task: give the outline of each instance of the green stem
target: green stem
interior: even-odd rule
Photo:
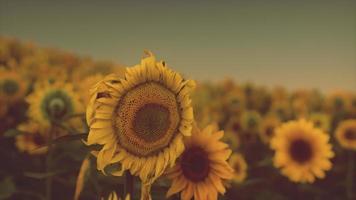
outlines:
[[[352,153],[351,149],[348,153],[348,162],[347,175],[346,179],[347,183],[346,188],[347,186],[347,199],[352,200],[353,198],[353,179],[355,168],[355,162],[354,158],[355,156],[353,151]]]
[[[126,171],[125,174],[125,182],[124,189],[125,193],[124,196],[126,196],[128,194],[132,195],[131,196],[133,195],[134,187],[134,178],[129,171]]]
[[[52,125],[52,127],[50,131],[49,130],[48,143],[48,150],[46,160],[46,172],[48,175],[51,171],[52,160],[52,156],[53,144],[52,145],[53,139],[54,125]],[[48,176],[46,179],[46,200],[51,200],[52,186],[52,176]]]

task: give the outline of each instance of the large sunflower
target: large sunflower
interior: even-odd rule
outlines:
[[[79,96],[75,93],[71,84],[67,83],[59,83],[51,84],[46,82],[37,86],[33,92],[26,99],[30,106],[28,112],[30,118],[45,126],[49,126],[53,122],[58,122],[67,121],[68,118],[70,122],[77,123],[72,125],[78,126],[79,121],[71,117],[72,115],[82,113],[84,108],[79,99]]]
[[[229,162],[230,166],[234,169],[234,175],[232,180],[234,181],[232,182],[240,183],[244,181],[247,175],[247,164],[244,158],[241,154],[237,153],[235,153],[230,157]]]
[[[21,75],[21,74],[13,70],[10,70],[0,69],[0,100],[1,100],[8,103],[13,103],[23,99],[27,91],[27,82]]]
[[[271,141],[271,148],[275,150],[274,161],[274,166],[281,169],[281,173],[289,178],[292,182],[308,182],[310,183],[314,182],[315,178],[324,178],[326,171],[331,169],[332,165],[330,160],[334,155],[331,144],[329,142],[329,136],[321,130],[314,127],[312,123],[303,119],[296,121],[291,121],[281,125],[276,131],[275,135]]]
[[[335,134],[335,136],[337,140],[340,144],[343,147],[347,149],[356,150],[356,121],[355,119],[351,119],[349,120],[341,121],[337,128]]]
[[[193,117],[193,110],[191,105],[190,94],[195,86],[195,82],[191,80],[185,80],[177,73],[166,67],[165,61],[157,62],[154,56],[148,51],[148,57],[143,59],[140,64],[127,69],[125,77],[121,77],[116,75],[110,75],[93,87],[89,104],[87,108],[87,120],[90,130],[87,141],[87,145],[98,144],[104,145],[97,155],[97,168],[105,173],[104,168],[111,163],[121,162],[121,168],[111,174],[121,176],[124,170],[129,170],[132,174],[140,177],[144,185],[148,186],[163,173],[167,166],[173,166],[176,159],[184,150],[184,146],[182,140],[183,136],[190,136],[192,127]]]
[[[194,196],[194,200],[217,200],[218,193],[225,194],[225,188],[222,181],[232,179],[234,170],[230,166],[227,161],[232,152],[227,145],[219,140],[223,137],[224,133],[223,131],[216,131],[213,126],[210,125],[201,131],[197,128],[193,129],[192,136],[184,141],[186,148],[174,167],[167,171],[168,178],[172,179],[172,184],[167,193],[167,197],[179,192],[181,192],[181,200],[189,200]]]

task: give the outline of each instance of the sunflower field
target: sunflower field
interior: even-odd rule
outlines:
[[[316,90],[307,89],[291,91],[283,87],[268,88],[252,83],[241,83],[228,79],[217,82],[199,82],[182,76],[177,70],[180,66],[170,66],[168,61],[159,60],[152,52],[146,50],[135,66],[125,66],[105,61],[99,61],[50,48],[44,48],[12,38],[0,37],[0,199],[23,200],[97,200],[138,199],[145,200],[176,199],[215,200],[219,199],[234,200],[288,200],[311,199],[356,200],[356,93],[342,91],[326,94]]]

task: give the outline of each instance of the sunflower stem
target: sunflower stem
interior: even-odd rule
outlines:
[[[52,127],[50,131],[49,132],[48,140],[47,147],[48,145],[48,150],[46,160],[46,172],[48,175],[51,171],[52,161],[52,151],[53,145],[52,147],[53,133],[54,129],[52,124],[51,128]],[[48,176],[46,179],[46,199],[49,200],[51,199],[52,187],[52,176]]]
[[[124,188],[125,194],[124,193],[125,197],[128,193],[129,194],[132,196],[133,195],[134,185],[134,178],[129,171],[126,171],[125,174],[125,183]]]
[[[351,200],[352,198],[353,200],[353,179],[355,167],[355,161],[354,156],[355,158],[354,152],[352,152],[351,149],[348,153],[348,163],[347,174],[346,181],[347,181],[346,185],[347,189],[347,199]]]

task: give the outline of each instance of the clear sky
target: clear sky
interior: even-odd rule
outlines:
[[[306,87],[319,88],[325,91],[340,89],[356,91],[356,0],[313,1],[305,0],[297,1],[277,0],[211,1],[171,1],[167,0],[153,1],[100,1],[96,0],[76,1],[49,1],[37,0],[31,1],[9,0],[0,0],[0,35],[14,36],[24,40],[31,40],[43,46],[52,46],[83,55],[90,55],[97,59],[110,59],[126,65],[136,64],[141,57],[144,49],[151,49],[159,59],[163,59],[176,70],[198,80],[219,80],[229,76],[239,82],[251,81],[269,86],[282,85],[292,89]]]

